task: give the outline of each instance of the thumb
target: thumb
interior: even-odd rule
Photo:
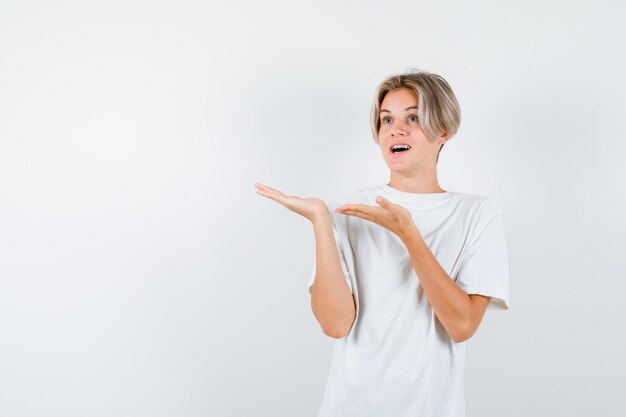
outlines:
[[[377,196],[375,200],[381,207],[386,208],[391,208],[391,202],[380,196]]]

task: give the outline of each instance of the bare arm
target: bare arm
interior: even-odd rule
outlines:
[[[429,302],[437,317],[451,338],[458,343],[462,342],[470,338],[479,326],[491,297],[475,294],[466,294],[447,273],[440,264],[424,241],[413,221],[411,213],[401,205],[393,203],[378,195],[376,201],[381,207],[370,206],[359,204],[346,204],[336,208],[335,212],[356,216],[375,223],[386,228],[397,235],[407,247],[412,265],[417,275]]]
[[[343,338],[349,333],[356,315],[356,307],[353,295],[344,279],[332,226],[331,215],[327,212],[316,216],[313,222],[316,244],[316,275],[311,291],[311,304],[314,315],[320,324],[324,333],[333,338]]]
[[[462,342],[470,338],[476,331],[483,317],[491,297],[474,294],[468,295],[459,287],[443,268],[430,250],[417,230],[416,228],[403,239],[409,252],[412,265],[418,276],[421,285],[437,317],[452,339],[458,343]]]
[[[332,219],[327,206],[323,200],[315,198],[304,198],[286,194],[281,191],[260,183],[255,183],[256,193],[275,201],[292,211],[305,217],[312,222],[315,234],[316,244],[316,276],[311,291],[311,303],[314,315],[320,324],[325,334],[334,338],[345,337],[349,332],[356,315],[355,301],[344,279],[332,225]]]

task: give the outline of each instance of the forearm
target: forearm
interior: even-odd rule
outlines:
[[[403,240],[409,252],[412,265],[429,302],[439,320],[453,340],[458,341],[464,340],[470,324],[471,306],[471,299],[454,281],[442,267],[424,241],[418,230],[414,228]]]
[[[356,309],[353,296],[344,280],[330,215],[327,213],[318,217],[313,223],[316,245],[316,275],[311,291],[311,302],[313,313],[320,324],[325,334],[337,338],[343,337],[349,332],[355,317]]]

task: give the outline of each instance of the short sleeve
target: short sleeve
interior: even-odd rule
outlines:
[[[457,285],[468,294],[477,294],[492,297],[487,308],[504,310],[509,308],[509,274],[508,257],[502,213],[499,209],[492,213],[474,238],[470,248],[463,258],[456,281]]]
[[[342,236],[335,223],[334,214],[334,209],[331,205],[327,203],[327,205],[331,214],[333,234],[334,234],[339,256],[339,259],[345,282],[346,282],[351,293],[353,293],[353,289],[352,284],[348,270],[342,250],[343,244],[343,240]],[[308,289],[310,295],[311,293],[311,288],[314,282],[316,273],[316,260],[314,256],[314,259],[312,269],[308,284]]]

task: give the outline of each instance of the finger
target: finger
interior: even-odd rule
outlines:
[[[382,223],[378,217],[370,216],[366,214],[358,212],[347,212],[345,213],[341,213],[343,214],[359,218],[364,220],[384,227]]]
[[[268,186],[268,185],[263,184],[259,182],[254,183],[255,187],[267,190],[274,191],[278,191],[278,190]]]
[[[381,196],[377,196],[375,200],[380,206],[387,209],[391,209],[392,203]]]
[[[364,213],[373,216],[382,216],[385,210],[383,208],[366,205],[356,204],[351,204],[349,205],[344,205],[336,208],[335,212],[342,212],[346,210],[351,210],[355,212]]]
[[[269,191],[264,189],[258,188],[255,193],[266,196],[274,195],[275,194]]]
[[[336,208],[336,211],[340,211],[349,210],[364,212],[368,206],[357,204],[345,204],[347,205],[343,205]]]
[[[260,183],[256,183],[255,185],[257,185],[257,189],[259,189],[275,194],[286,196],[283,192],[277,189],[264,185]]]
[[[340,212],[342,214],[349,215],[365,219],[366,220],[376,223],[380,222],[378,216],[372,215],[368,213],[365,213],[365,212],[352,209],[345,209]]]
[[[274,191],[278,191],[278,190],[271,187],[267,185],[258,182],[254,184],[256,185],[254,186],[260,187],[265,189]]]
[[[263,196],[271,199],[286,207],[287,207],[288,201],[288,197],[271,192],[260,190],[260,189],[256,191],[257,193]]]

